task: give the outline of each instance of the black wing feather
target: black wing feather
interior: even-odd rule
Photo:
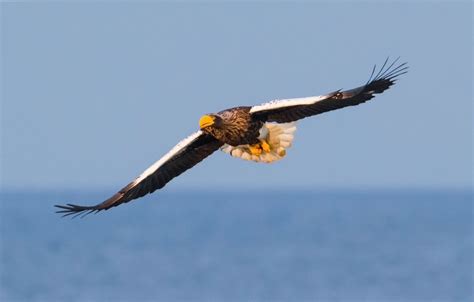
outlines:
[[[56,211],[64,216],[74,215],[74,217],[80,215],[86,215],[91,213],[109,209],[111,208],[138,198],[162,188],[171,180],[197,164],[221,147],[223,144],[211,136],[203,133],[199,136],[182,150],[173,156],[159,167],[158,169],[145,178],[138,182],[133,181],[123,188],[113,196],[101,203],[94,206],[83,206],[71,204],[63,205],[54,205],[61,210]]]
[[[403,63],[393,67],[398,60],[398,58],[392,62],[388,67],[388,58],[372,80],[376,67],[375,65],[368,82],[364,85],[350,90],[342,91],[340,90],[327,94],[325,98],[309,105],[299,105],[289,106],[259,111],[252,113],[253,117],[266,122],[274,122],[283,123],[295,121],[301,119],[326,112],[350,106],[354,106],[365,102],[373,98],[377,94],[382,93],[395,83],[397,77],[406,73],[408,68],[407,63]]]

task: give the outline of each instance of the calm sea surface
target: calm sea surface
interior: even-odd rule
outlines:
[[[1,266],[0,301],[323,301],[473,301],[472,259],[473,255],[472,206],[472,191],[419,191],[415,190],[343,191],[287,191],[275,192],[262,190],[246,192],[161,192],[106,212],[80,219],[61,218],[53,212],[53,204],[61,202],[91,203],[108,197],[110,192],[3,192],[1,196]]]

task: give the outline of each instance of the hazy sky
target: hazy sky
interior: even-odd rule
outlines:
[[[411,3],[348,2],[335,4],[329,2],[268,4],[158,3],[2,3],[2,122],[2,183],[5,188],[120,188],[134,178],[183,138],[197,130],[199,117],[203,114],[239,105],[254,105],[273,99],[317,95],[362,84],[368,79],[373,63],[381,64],[388,55],[409,62],[410,70],[394,87],[369,103],[328,113],[299,122],[295,144],[283,161],[270,165],[241,161],[219,152],[172,182],[166,189],[225,187],[238,185],[244,188],[264,186],[323,188],[328,187],[470,187],[472,175],[472,4],[467,1],[463,3]]]

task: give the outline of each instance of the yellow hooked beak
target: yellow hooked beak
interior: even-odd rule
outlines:
[[[209,115],[205,115],[201,117],[199,121],[200,128],[202,129],[206,127],[210,126],[214,124],[215,117]]]

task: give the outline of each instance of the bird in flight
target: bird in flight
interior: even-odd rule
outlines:
[[[171,180],[194,166],[219,149],[235,157],[256,162],[269,163],[277,161],[285,157],[287,149],[291,146],[296,128],[296,121],[311,116],[338,109],[363,103],[373,98],[375,94],[382,93],[395,83],[397,77],[407,72],[408,67],[406,63],[396,65],[398,58],[389,64],[387,58],[376,74],[376,66],[373,67],[371,75],[365,85],[349,90],[338,90],[321,96],[276,100],[255,106],[242,106],[228,109],[215,113],[203,115],[199,121],[199,130],[180,142],[159,160],[153,164],[135,179],[110,198],[94,206],[84,206],[71,204],[63,205],[55,205],[57,212],[64,216],[75,215],[86,215],[90,213],[103,211],[141,197],[162,188]]]

